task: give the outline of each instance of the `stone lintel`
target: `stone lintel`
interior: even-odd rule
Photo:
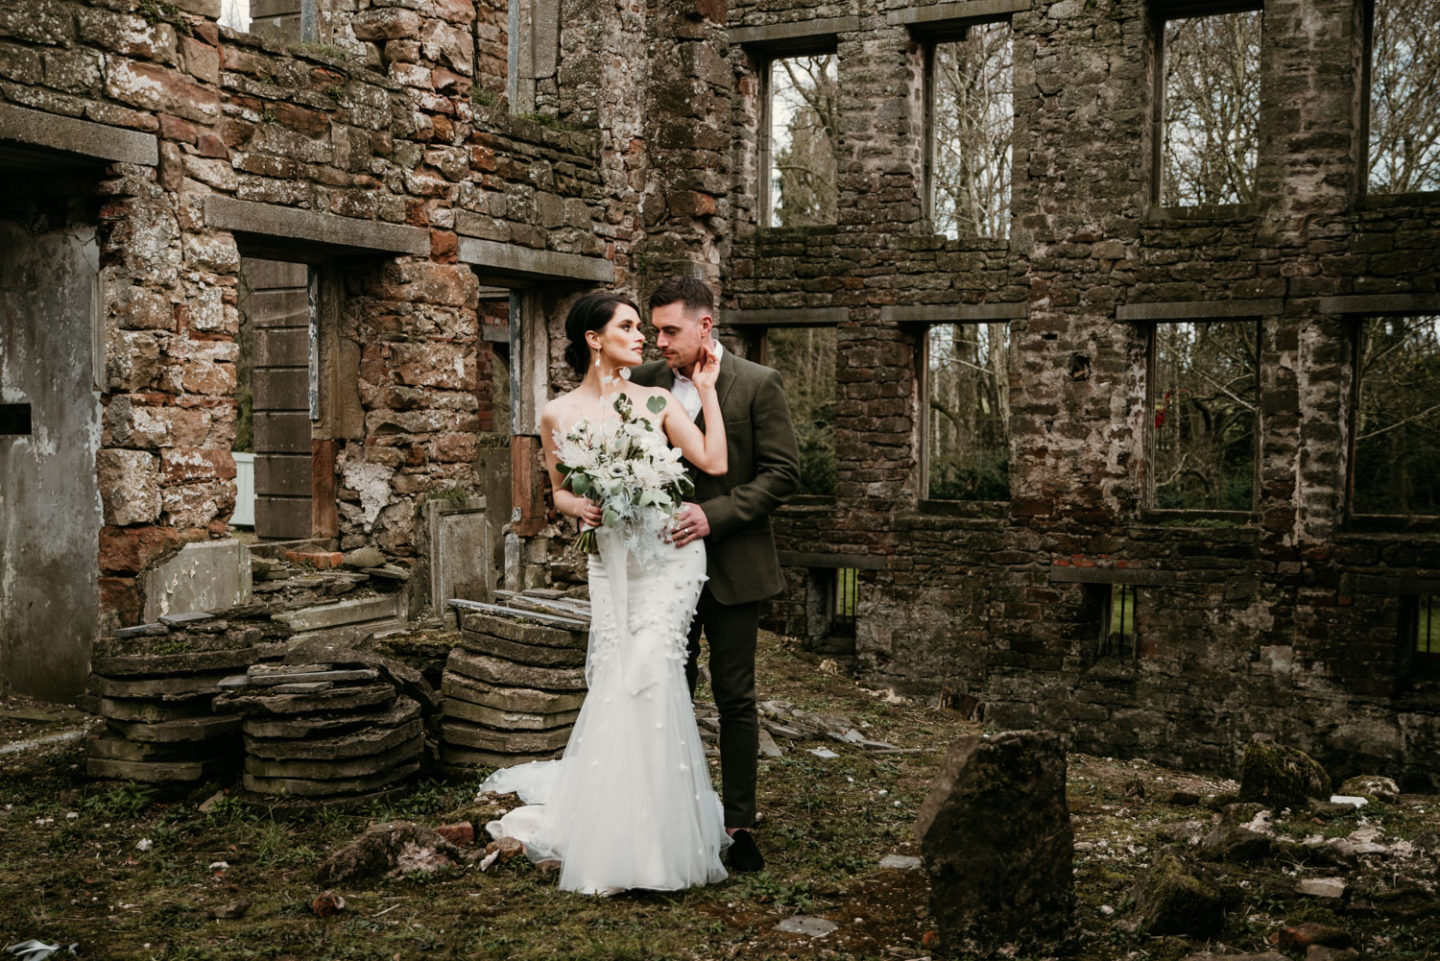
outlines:
[[[883,558],[870,555],[843,553],[819,553],[783,550],[778,552],[782,566],[790,567],[842,569],[847,568],[866,570],[883,570],[885,565]]]
[[[1054,583],[1073,583],[1114,584],[1138,586],[1161,586],[1171,584],[1176,580],[1174,572],[1149,569],[1106,567],[1051,566],[1049,570],[1049,582]]]
[[[1342,575],[1340,587],[1342,593],[1351,594],[1376,594],[1402,596],[1431,596],[1440,594],[1440,579],[1398,576],[1355,574]]]
[[[1346,295],[1321,298],[1318,308],[1322,314],[1381,315],[1426,314],[1440,313],[1440,292],[1422,293],[1353,295]]]
[[[959,22],[975,23],[1031,10],[1033,0],[961,0],[957,2],[942,3],[920,7],[913,7],[892,11],[887,14],[887,24],[891,26],[906,26],[919,30],[942,27]]]
[[[886,306],[881,309],[881,323],[903,324],[908,323],[924,324],[1001,322],[1024,319],[1028,316],[1028,304],[1024,302],[1013,303],[921,305],[913,306]]]
[[[780,327],[832,326],[849,321],[849,309],[844,307],[829,308],[798,308],[727,310],[721,314],[720,325]]]
[[[606,259],[531,248],[463,236],[459,243],[458,260],[476,267],[476,273],[489,280],[559,280],[610,285],[615,281],[614,264]]]
[[[153,166],[158,163],[158,144],[155,135],[6,104],[0,103],[0,143],[13,143],[95,160]]]
[[[1222,319],[1248,319],[1281,314],[1285,305],[1282,298],[1265,298],[1250,300],[1207,301],[1185,301],[1120,305],[1116,311],[1117,320],[1132,322],[1153,322]]]
[[[419,227],[346,217],[300,209],[238,199],[222,195],[210,195],[205,200],[205,218],[207,226],[258,239],[263,246],[293,249],[310,247],[331,253],[367,254],[371,253],[425,256],[431,252],[429,231]]]
[[[756,26],[731,27],[728,31],[730,43],[754,47],[773,53],[796,52],[821,52],[827,48],[833,49],[839,34],[857,32],[860,28],[859,18],[854,16],[842,16]]]
[[[509,326],[503,327],[491,324],[481,324],[481,340],[490,343],[501,343],[508,344],[512,340]]]

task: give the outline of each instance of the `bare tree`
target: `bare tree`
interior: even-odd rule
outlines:
[[[1252,510],[1254,502],[1258,392],[1258,326],[1252,321],[1158,324],[1154,334],[1153,486],[1155,506],[1169,509]]]
[[[972,26],[961,41],[935,45],[932,61],[932,218],[938,232],[951,237],[1007,237],[1010,217],[1011,158],[1014,119],[1012,30],[1009,21]]]
[[[1440,316],[1377,318],[1364,321],[1359,331],[1359,400],[1354,421],[1355,441],[1353,475],[1354,510],[1361,513],[1440,514],[1440,396],[1435,385],[1440,382]]]
[[[832,54],[782,58],[772,63],[772,182],[774,194],[772,225],[784,227],[834,223],[838,214],[837,157],[839,122],[839,94],[835,58]]]
[[[801,464],[801,494],[831,495],[835,494],[836,469],[835,426],[836,404],[836,365],[837,333],[834,327],[820,328],[778,328],[768,331],[766,337],[766,361],[781,373],[788,404],[794,425]]]
[[[928,364],[927,433],[929,472],[926,485],[930,499],[1001,500],[1009,497],[1008,469],[1010,404],[1008,374],[1008,327],[1004,324],[949,324],[932,327],[928,334]]]
[[[1161,199],[1165,206],[1248,203],[1254,199],[1259,124],[1261,15],[1259,10],[1166,21],[1163,42],[1164,78],[1164,133]]]
[[[1377,0],[1374,6],[1371,42],[1369,138],[1369,189],[1380,193],[1440,190],[1440,0]]]

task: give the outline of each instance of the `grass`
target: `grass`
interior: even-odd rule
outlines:
[[[322,921],[308,907],[321,888],[313,879],[316,865],[374,821],[404,819],[437,825],[470,802],[479,777],[421,779],[403,796],[358,812],[324,809],[286,819],[240,802],[211,784],[180,792],[88,783],[77,745],[63,745],[4,757],[0,775],[0,946],[33,938],[78,944],[79,959],[382,961],[418,959],[827,959],[917,959],[932,953],[920,941],[931,927],[924,874],[877,867],[886,853],[916,854],[914,819],[946,747],[955,737],[980,731],[955,714],[916,703],[890,703],[819,667],[819,659],[766,635],[758,663],[761,697],[788,700],[801,710],[838,713],[911,753],[878,755],[830,742],[839,757],[825,760],[808,753],[821,743],[780,741],[785,756],[760,763],[761,840],[768,870],[693,891],[593,899],[562,892],[522,860],[480,871],[466,868],[344,886],[345,911]],[[1235,785],[1134,762],[1072,755],[1069,795],[1076,840],[1090,843],[1077,856],[1076,960],[1180,958],[1205,946],[1175,938],[1151,939],[1127,931],[1129,889],[1162,845],[1188,846],[1161,836],[1167,826],[1209,819],[1208,808],[1171,806],[1164,799],[1173,790],[1220,797]],[[1278,924],[1332,913],[1376,961],[1417,961],[1440,936],[1440,913],[1360,913],[1297,898],[1292,864],[1218,865],[1217,871],[1240,894],[1222,938],[1231,951],[1262,951]],[[1399,865],[1380,858],[1355,881],[1365,891],[1434,882],[1438,799],[1410,796],[1362,817],[1394,838],[1407,837],[1423,855]],[[1361,814],[1317,824],[1302,816],[1277,825],[1289,836],[1348,833],[1360,824]],[[778,921],[799,914],[827,917],[841,928],[817,940],[776,931]],[[243,898],[252,904],[242,920],[212,920],[212,910]],[[154,842],[147,852],[135,848],[142,837]]]

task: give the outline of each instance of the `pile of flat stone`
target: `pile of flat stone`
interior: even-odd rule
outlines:
[[[563,751],[584,699],[585,686],[584,667],[589,633],[589,606],[583,601],[539,594],[497,593],[498,604],[451,600],[459,615],[460,646],[451,652],[443,674],[440,761],[450,769],[494,768],[556,757]]]
[[[193,782],[232,772],[241,758],[240,726],[237,718],[216,716],[211,709],[223,678],[283,649],[283,645],[269,644],[260,628],[235,625],[205,612],[170,615],[155,623],[120,629],[97,644],[89,685],[105,723],[104,731],[87,743],[87,774],[94,779],[123,779],[152,784]]]
[[[215,700],[215,711],[243,717],[244,751],[243,788],[258,795],[309,800],[362,799],[383,796],[399,788],[419,770],[425,743],[421,703],[403,693],[381,667],[330,662],[258,664],[221,682],[224,692]]]

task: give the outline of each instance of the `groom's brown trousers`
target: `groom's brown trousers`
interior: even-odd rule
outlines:
[[[755,662],[759,602],[728,605],[718,602],[707,587],[702,592],[689,635],[689,654],[685,674],[693,697],[697,683],[701,630],[708,642],[710,681],[720,719],[720,743],[724,821],[728,828],[751,828],[755,822],[758,743],[758,723],[755,681]]]

